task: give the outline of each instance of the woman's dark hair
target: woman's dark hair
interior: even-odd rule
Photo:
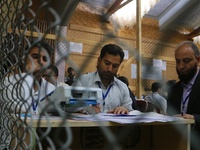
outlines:
[[[103,58],[104,57],[106,53],[117,56],[118,55],[119,55],[121,59],[121,63],[123,61],[124,57],[124,53],[122,49],[122,48],[115,44],[108,44],[104,46],[103,46],[102,50],[101,48],[100,58]]]
[[[36,43],[32,43],[34,44],[30,46],[32,47],[27,46],[25,49],[25,53],[28,54],[30,50],[36,47],[40,49],[43,48],[46,50],[50,57],[52,55],[53,51],[53,49],[51,45],[46,42],[46,41],[43,40]]]

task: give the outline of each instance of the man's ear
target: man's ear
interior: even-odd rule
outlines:
[[[199,67],[200,65],[200,56],[198,57],[196,57],[196,60]]]
[[[56,82],[58,78],[58,77],[59,76],[55,76]]]
[[[101,60],[100,56],[99,58],[98,56],[97,62],[97,66],[98,66]]]
[[[199,56],[195,59],[197,59],[198,63],[200,63],[200,56]]]

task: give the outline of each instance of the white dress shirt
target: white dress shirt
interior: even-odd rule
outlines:
[[[34,81],[34,79],[32,75],[25,73],[21,73],[23,74],[18,74],[7,77],[5,79],[3,83],[2,88],[1,101],[3,101],[3,107],[5,110],[7,109],[11,110],[15,112],[19,112],[24,113],[28,111],[28,113],[33,113],[33,112],[37,114],[39,113],[38,109],[40,106],[41,99],[42,99],[47,95],[53,91],[55,90],[55,86],[44,79],[42,78],[39,86],[38,91],[34,91],[33,85]]]
[[[167,100],[163,97],[157,92],[154,92],[150,94],[145,97],[145,101],[146,100],[152,103],[158,107],[164,115],[165,113],[166,115],[167,107]]]
[[[120,106],[124,106],[126,108],[130,111],[133,110],[132,107],[132,101],[130,97],[129,91],[126,85],[121,81],[114,77],[114,81],[106,88],[101,81],[98,72],[93,72],[85,74],[78,78],[76,80],[73,84],[73,86],[91,87],[100,88],[101,88],[104,96],[103,95],[104,99],[100,102],[101,106],[102,104],[101,111],[106,113],[108,111]]]

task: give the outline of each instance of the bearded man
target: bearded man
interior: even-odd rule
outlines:
[[[199,64],[200,59],[198,46],[191,41],[184,41],[178,45],[175,51],[176,70],[180,81],[178,82],[169,89],[168,98],[168,103],[167,107],[168,111],[168,114],[177,116],[182,117],[186,119],[194,119],[195,123],[193,129],[192,127],[191,142],[191,149],[194,150],[198,149],[198,145],[197,144],[199,140],[200,142],[200,93],[199,95],[200,89],[200,76],[198,64]]]

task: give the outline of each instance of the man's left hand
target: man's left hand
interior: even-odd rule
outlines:
[[[107,113],[120,114],[128,114],[129,112],[127,108],[123,107],[118,107],[114,109],[108,111]]]
[[[194,119],[194,116],[190,114],[186,114],[180,115],[182,114],[178,114],[174,116],[179,117],[181,117],[185,119]]]

